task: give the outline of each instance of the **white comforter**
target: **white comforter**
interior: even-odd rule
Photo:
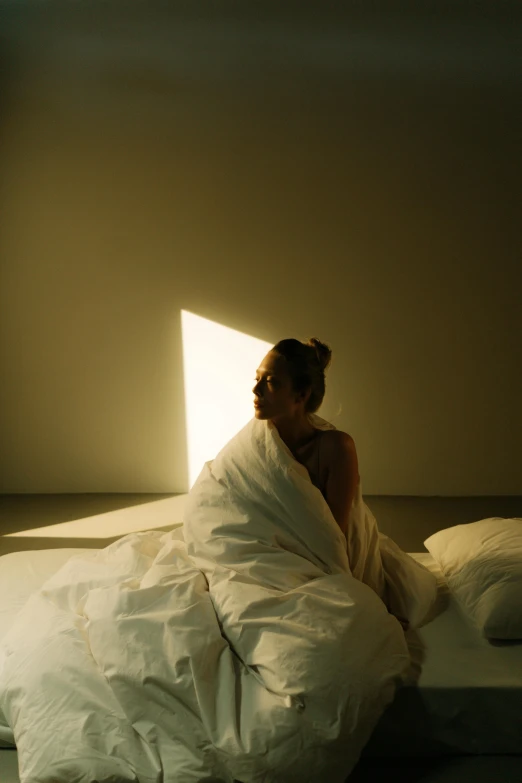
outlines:
[[[351,575],[346,542],[321,494],[287,449],[271,422],[253,419],[202,470],[189,495],[182,529],[131,534],[104,549],[74,556],[29,599],[0,645],[0,707],[12,729],[18,750],[21,783],[190,783],[197,781],[260,783],[345,781],[408,666],[409,658],[402,629],[373,589]]]

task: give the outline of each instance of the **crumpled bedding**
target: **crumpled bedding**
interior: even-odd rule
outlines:
[[[182,529],[129,534],[104,549],[75,555],[30,597],[0,645],[0,706],[12,730],[18,750],[21,783],[190,783],[197,781],[265,783],[345,780],[408,669],[409,656],[402,629],[374,589],[351,574],[348,546],[324,499],[286,447],[272,422],[253,419],[203,468],[188,497]],[[418,598],[410,598],[408,585],[397,568],[400,603],[420,616],[429,602],[429,590]],[[392,558],[380,560],[385,576],[393,561],[409,574],[407,556],[391,546]],[[368,550],[367,559],[379,553]]]

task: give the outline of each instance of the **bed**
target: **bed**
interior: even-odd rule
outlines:
[[[413,557],[428,567],[437,577],[439,588],[438,600],[427,623],[420,630],[407,632],[407,641],[413,658],[407,684],[399,691],[394,701],[384,714],[363,753],[365,759],[391,757],[440,756],[475,754],[517,754],[522,752],[522,642],[492,644],[481,636],[459,609],[440,570],[428,553],[414,553]],[[15,552],[0,558],[0,640],[8,630],[16,614],[30,594],[72,556],[84,548]],[[16,781],[16,751],[8,748],[13,746],[13,735],[0,716],[0,765],[2,783]]]

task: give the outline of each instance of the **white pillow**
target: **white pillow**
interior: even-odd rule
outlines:
[[[451,527],[436,533],[424,541],[425,546],[440,566],[452,592],[465,613],[470,616],[486,637],[497,639],[522,639],[522,519],[496,517]]]

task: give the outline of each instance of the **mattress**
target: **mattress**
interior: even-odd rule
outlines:
[[[456,754],[522,754],[522,642],[493,644],[486,640],[461,612],[433,558],[428,553],[417,553],[412,555],[436,574],[439,585],[439,598],[430,617],[422,628],[406,633],[412,659],[407,684],[400,689],[394,701],[384,714],[362,755],[369,757],[386,756],[426,756]],[[71,556],[85,550],[78,548],[16,552],[0,557],[0,640],[8,630],[17,612],[31,594]],[[13,747],[13,736],[0,711],[0,747]]]
[[[413,557],[430,569],[437,577],[439,587],[437,603],[422,628],[408,632],[406,636],[412,660],[407,684],[399,690],[395,699],[383,716],[364,751],[364,757],[387,756],[437,756],[453,754],[522,754],[522,641],[492,643],[486,639],[459,608],[436,562],[429,553],[414,553]]]

